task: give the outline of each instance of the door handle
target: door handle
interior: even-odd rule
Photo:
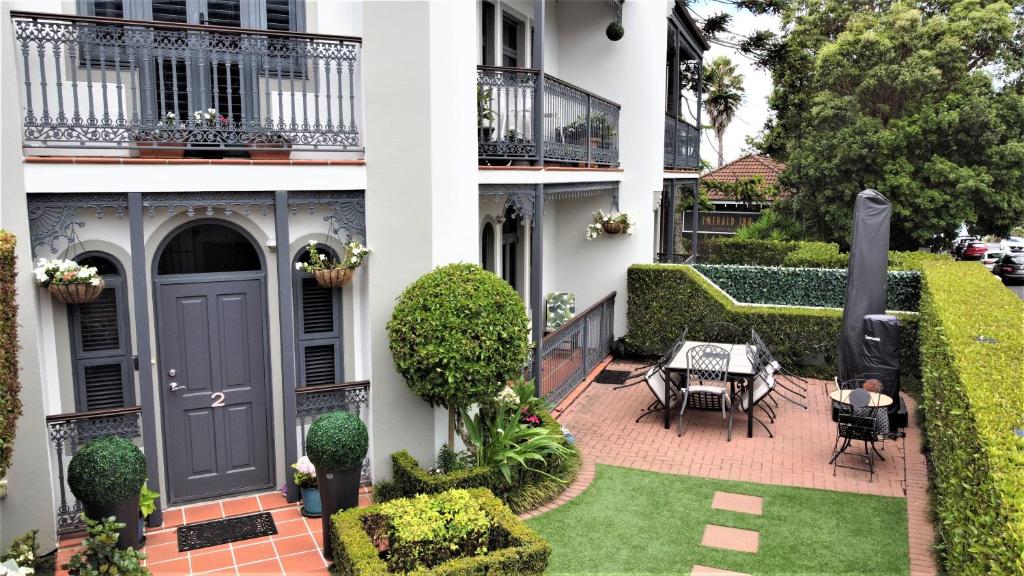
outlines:
[[[181,390],[186,389],[186,386],[182,385],[180,385],[176,382],[171,381],[169,384],[170,391],[175,392]]]

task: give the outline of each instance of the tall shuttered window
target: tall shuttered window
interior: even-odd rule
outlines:
[[[104,254],[90,253],[76,259],[81,264],[96,267],[104,280],[106,287],[97,300],[85,304],[69,305],[69,312],[74,373],[76,410],[83,411],[117,408],[135,405],[126,286],[126,282],[120,267],[112,257]]]
[[[294,292],[296,315],[297,350],[300,386],[314,386],[340,383],[344,381],[342,324],[341,311],[341,289],[321,287],[311,275],[298,269],[294,273]],[[330,258],[336,258],[335,252],[324,245],[318,245],[318,251]],[[307,256],[304,248],[295,259],[296,262],[303,261]]]

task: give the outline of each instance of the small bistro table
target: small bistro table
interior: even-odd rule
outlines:
[[[867,408],[880,408],[887,407],[893,404],[893,399],[887,395],[875,392],[869,392],[870,398]],[[848,398],[852,390],[833,390],[829,395],[831,400],[845,404],[849,404]]]
[[[666,372],[673,373],[681,373],[685,379],[688,368],[688,351],[706,344],[710,344],[726,349],[730,354],[727,375],[730,381],[730,399],[733,395],[735,378],[752,378],[754,374],[754,368],[746,354],[746,344],[720,343],[713,342],[687,341],[672,360],[665,367]],[[665,393],[664,428],[670,428],[671,410],[668,400],[669,396],[670,378],[665,377]],[[753,438],[753,418],[748,416],[747,429],[747,438]],[[753,386],[748,386],[748,406],[753,406]]]

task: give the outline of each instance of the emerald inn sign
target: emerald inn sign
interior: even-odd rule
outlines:
[[[757,220],[761,214],[754,212],[724,211],[713,211],[709,212],[699,211],[698,233],[733,234],[740,227],[750,224]],[[686,211],[683,220],[684,232],[692,232],[693,211]]]

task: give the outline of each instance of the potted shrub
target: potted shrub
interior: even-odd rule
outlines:
[[[316,240],[310,240],[307,247],[307,259],[296,263],[296,269],[304,271],[313,275],[318,284],[325,287],[334,288],[342,288],[350,282],[356,268],[360,266],[370,250],[358,242],[350,242],[345,245],[346,253],[342,259],[336,261],[318,251]]]
[[[95,267],[87,266],[82,266],[73,260],[63,259],[49,259],[40,258],[34,272],[37,283],[40,287],[46,288],[53,297],[62,302],[70,304],[80,304],[97,300],[106,285]]]
[[[496,119],[495,111],[491,107],[493,99],[493,88],[482,86],[478,84],[477,89],[478,125],[478,133],[479,141],[484,142],[491,141],[494,131],[493,123]]]
[[[135,137],[136,155],[141,158],[183,158],[186,143],[171,139],[172,134],[178,127],[178,118],[173,112],[168,112],[155,130],[138,132]]]
[[[281,134],[271,134],[266,137],[266,142],[254,142],[249,145],[249,155],[252,160],[289,160],[293,141]]]
[[[633,227],[633,223],[628,213],[606,213],[602,210],[593,213],[593,223],[587,226],[586,236],[588,240],[594,239],[602,234],[616,235],[621,233],[632,234]]]
[[[294,470],[293,477],[295,484],[299,487],[303,504],[301,511],[304,516],[311,517],[320,517],[322,512],[321,499],[317,484],[316,471],[315,467],[307,456],[303,456],[295,463],[291,465]]]
[[[358,494],[362,464],[368,450],[368,432],[364,423],[355,415],[346,411],[335,411],[323,415],[312,424],[306,437],[306,453],[318,472],[317,480],[322,503],[322,529],[325,536],[323,556],[331,560],[330,529],[330,517],[336,512],[358,506]]]
[[[62,568],[72,576],[114,575],[121,576],[147,576],[151,573],[141,563],[146,559],[146,555],[132,548],[122,549],[119,545],[118,533],[123,534],[126,525],[111,518],[96,520],[85,517],[86,528],[88,535],[82,542],[82,547]]]
[[[68,470],[68,484],[73,494],[82,502],[85,516],[94,520],[98,520],[115,517],[120,525],[117,546],[122,549],[138,548],[138,520],[140,513],[140,493],[147,476],[146,460],[140,449],[127,439],[111,436],[94,440],[82,448],[72,457]]]

